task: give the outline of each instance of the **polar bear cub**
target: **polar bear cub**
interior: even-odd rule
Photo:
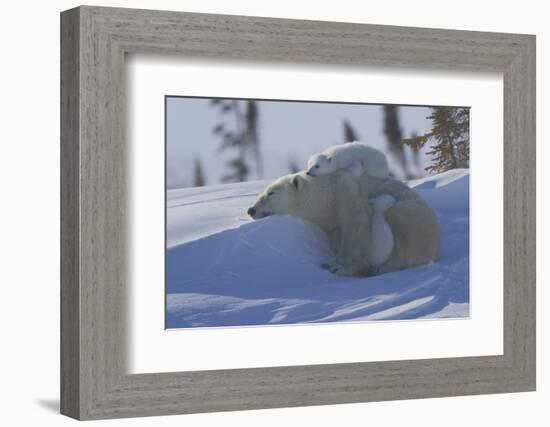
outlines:
[[[320,153],[310,156],[307,167],[307,174],[313,176],[330,174],[338,170],[348,170],[354,175],[358,177],[364,174],[379,178],[385,178],[389,176],[389,170],[386,157],[383,152],[361,142],[352,142],[332,146]]]
[[[369,263],[372,271],[376,273],[377,269],[387,262],[393,253],[394,243],[394,237],[392,231],[385,218],[385,214],[386,210],[393,206],[396,201],[394,197],[388,194],[384,194],[370,200],[373,210],[373,215],[371,221],[371,247]]]

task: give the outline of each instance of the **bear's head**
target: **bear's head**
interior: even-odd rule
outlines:
[[[248,209],[247,213],[254,219],[258,219],[273,215],[286,215],[297,216],[303,204],[303,191],[308,177],[304,176],[303,172],[284,176],[278,179],[268,186],[258,197],[255,203]]]
[[[314,176],[328,174],[333,172],[332,162],[332,158],[327,156],[323,154],[315,154],[309,157],[306,175]]]

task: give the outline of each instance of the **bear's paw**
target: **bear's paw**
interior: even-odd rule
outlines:
[[[346,266],[343,265],[335,261],[324,263],[320,266],[324,269],[329,271],[334,274],[342,276],[352,276],[356,275],[356,273],[354,269],[350,267]]]

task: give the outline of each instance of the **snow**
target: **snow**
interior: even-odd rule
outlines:
[[[166,273],[167,307],[166,328],[207,327],[325,322],[456,318],[469,317],[469,170],[454,170],[408,183],[435,209],[441,228],[441,256],[437,261],[422,266],[368,278],[341,277],[326,271],[319,266],[331,258],[331,249],[323,232],[315,226],[289,217],[274,216],[253,222],[245,212],[269,181],[260,181],[195,188],[167,190],[167,246]]]

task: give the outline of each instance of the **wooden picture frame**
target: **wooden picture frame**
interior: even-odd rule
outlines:
[[[81,420],[221,411],[525,391],[535,390],[535,36],[508,34],[232,16],[83,6],[61,13],[61,413]],[[124,60],[126,52],[335,64],[348,66],[371,65],[502,72],[504,81],[504,323],[503,355],[435,359],[127,375],[125,368],[125,308],[126,254],[125,197]]]

